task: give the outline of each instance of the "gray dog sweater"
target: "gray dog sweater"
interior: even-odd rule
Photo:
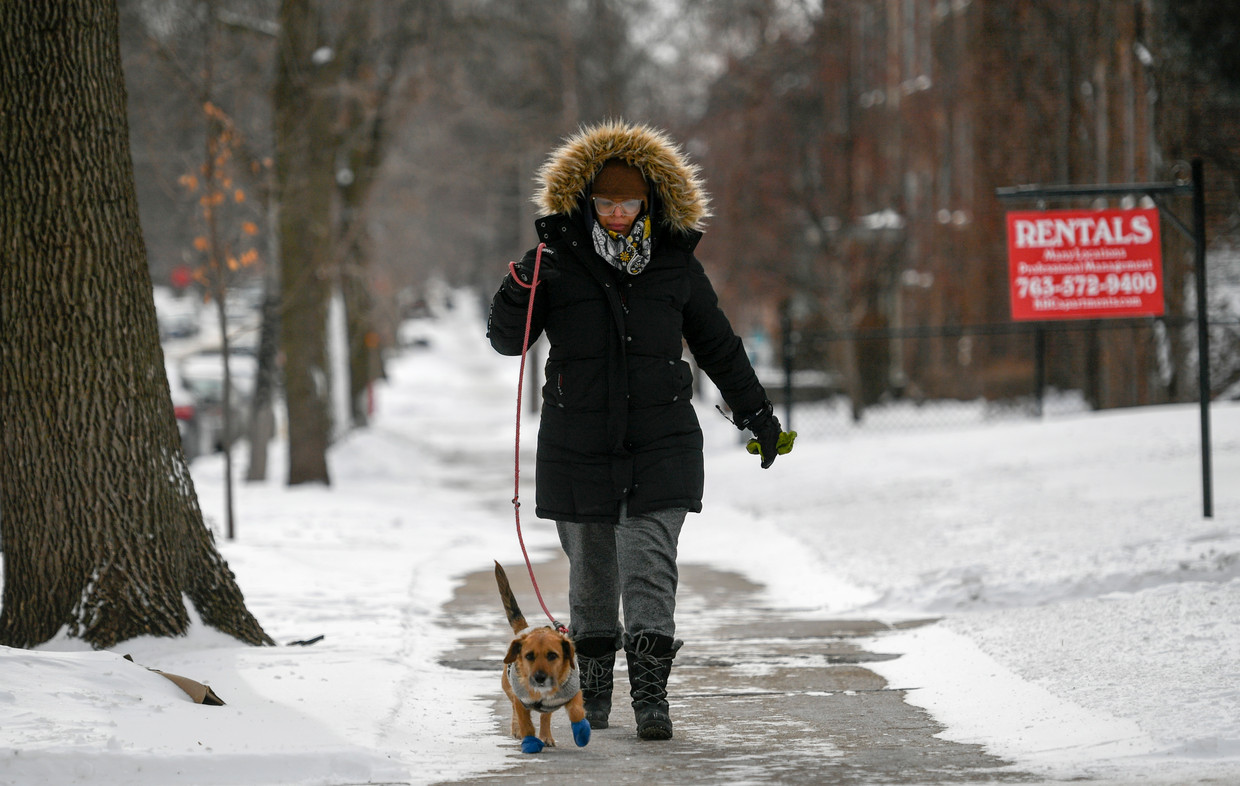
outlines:
[[[535,698],[525,681],[521,678],[517,668],[517,662],[508,664],[508,678],[514,693],[518,701],[529,710],[545,713],[551,712],[565,705],[580,691],[580,671],[578,665],[574,662],[568,678],[558,690],[551,694],[542,698]]]

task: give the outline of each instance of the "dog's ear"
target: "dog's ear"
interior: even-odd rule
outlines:
[[[563,656],[570,666],[575,666],[575,646],[571,640],[563,637],[562,642]]]
[[[511,642],[503,661],[506,664],[510,664],[517,660],[520,655],[523,641],[520,637]]]

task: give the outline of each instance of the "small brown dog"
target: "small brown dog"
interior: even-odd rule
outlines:
[[[580,675],[573,643],[568,636],[550,627],[530,628],[520,609],[501,565],[495,562],[495,576],[507,617],[515,635],[505,655],[502,686],[512,705],[511,732],[515,738],[522,740],[522,752],[538,753],[546,746],[554,747],[556,743],[551,731],[551,714],[563,706],[571,721],[574,740],[579,748],[588,744],[591,729],[585,715],[580,683]],[[530,711],[540,712],[540,723],[536,737]]]

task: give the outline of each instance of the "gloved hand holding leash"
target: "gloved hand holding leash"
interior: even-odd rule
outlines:
[[[504,285],[509,291],[515,294],[519,293],[521,297],[527,297],[534,282],[535,271],[537,271],[538,283],[546,282],[559,276],[559,271],[555,269],[554,253],[553,249],[544,245],[542,249],[541,259],[538,255],[539,248],[532,249],[525,253],[520,261],[510,263],[509,268],[510,277],[504,281]]]

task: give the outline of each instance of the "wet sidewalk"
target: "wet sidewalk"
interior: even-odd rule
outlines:
[[[637,739],[622,652],[617,659],[616,690],[610,728],[595,731],[587,748],[575,748],[563,711],[553,716],[553,729],[560,746],[536,755],[520,755],[513,739],[514,767],[456,783],[505,783],[722,784],[1025,783],[1039,780],[972,746],[935,738],[942,729],[927,713],[904,700],[917,686],[889,685],[865,664],[900,656],[882,649],[882,633],[897,629],[880,622],[821,620],[761,606],[760,588],[735,573],[689,564],[681,566],[677,637],[685,642],[674,664],[668,691],[676,737],[661,743]],[[488,671],[495,675],[495,735],[508,736],[510,708],[500,689],[501,658],[511,636],[501,609],[491,569],[470,575],[446,608],[451,624],[463,631],[460,648],[446,656],[444,664],[458,669]],[[567,595],[567,562],[563,559],[534,566],[543,595],[554,613],[559,613]],[[523,564],[504,565],[527,618],[535,625],[546,624]],[[908,622],[903,628],[931,622]]]

